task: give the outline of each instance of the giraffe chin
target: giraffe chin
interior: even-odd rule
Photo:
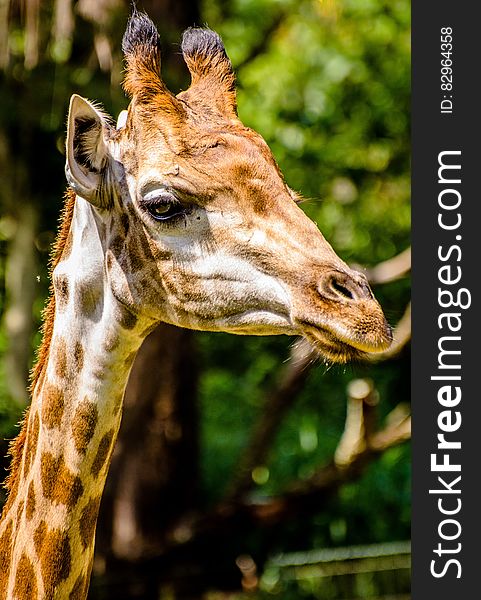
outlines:
[[[324,328],[310,326],[303,330],[303,335],[320,355],[329,362],[343,364],[365,360],[372,354],[381,352],[387,349],[392,341],[390,328],[386,331],[382,341],[376,344],[366,340],[353,339],[351,340],[342,335],[342,339],[333,332]]]
[[[312,334],[313,333],[304,333],[303,335],[321,357],[327,362],[343,364],[360,361],[367,357],[368,353],[357,349],[343,342],[334,339],[330,340],[326,337]]]

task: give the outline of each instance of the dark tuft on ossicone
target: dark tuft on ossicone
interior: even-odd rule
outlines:
[[[235,114],[236,110],[235,91],[235,75],[221,38],[216,32],[206,28],[189,28],[184,32],[181,46],[183,55],[192,77],[192,88],[202,89],[202,96],[211,98],[210,104],[215,104],[220,112]]]
[[[191,27],[184,31],[181,46],[182,52],[184,56],[195,60],[198,56],[202,56],[206,58],[213,58],[220,55],[223,59],[227,57],[224,45],[220,36],[214,31],[207,28],[195,28]]]
[[[160,40],[158,32],[154,24],[145,13],[140,13],[135,8],[128,21],[125,33],[122,42],[122,49],[126,56],[134,53],[140,48],[145,48],[158,53],[160,45]]]
[[[160,39],[155,25],[145,13],[140,13],[134,8],[133,12],[128,21],[122,43],[122,47],[126,61],[126,76],[124,82],[124,89],[130,97],[136,96],[140,102],[149,103],[155,97],[166,90],[165,86],[160,77]]]

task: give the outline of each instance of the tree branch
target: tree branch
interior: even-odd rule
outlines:
[[[411,268],[411,247],[408,248],[392,258],[382,262],[371,268],[364,269],[364,271],[368,279],[372,285],[384,284],[401,278],[409,272]]]
[[[411,339],[411,302],[409,302],[402,317],[396,326],[393,333],[393,342],[387,350],[378,354],[371,354],[367,355],[367,362],[381,362],[396,357],[409,342]]]
[[[411,418],[404,404],[398,405],[387,418],[385,427],[373,432],[374,421],[372,412],[377,400],[377,394],[370,381],[364,380],[356,380],[355,385],[350,387],[349,405],[344,433],[341,438],[333,459],[309,478],[291,485],[282,495],[259,501],[243,498],[238,498],[221,502],[211,513],[203,516],[193,516],[189,522],[183,521],[178,527],[182,534],[177,536],[176,530],[172,531],[171,539],[174,547],[199,543],[204,536],[216,536],[231,535],[234,530],[276,526],[287,518],[300,514],[305,515],[319,510],[326,501],[344,484],[358,478],[369,464],[387,450],[408,440],[411,434]]]

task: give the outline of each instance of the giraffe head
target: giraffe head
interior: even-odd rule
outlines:
[[[123,42],[126,65],[125,89],[132,101],[117,127],[97,107],[78,96],[72,96],[68,122],[66,174],[70,185],[77,192],[78,202],[90,203],[103,233],[104,271],[115,298],[135,314],[193,329],[225,331],[240,334],[292,334],[305,336],[330,360],[342,362],[364,353],[384,350],[391,343],[391,330],[363,275],[350,269],[337,255],[314,224],[298,206],[298,196],[288,187],[267,145],[260,135],[243,125],[237,116],[234,72],[218,34],[208,29],[189,29],[184,33],[181,50],[192,77],[190,88],[176,96],[167,89],[161,77],[158,33],[148,16],[135,12],[129,21]]]

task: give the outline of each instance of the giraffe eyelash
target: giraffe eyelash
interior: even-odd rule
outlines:
[[[150,215],[156,222],[164,222],[171,221],[180,216],[185,216],[186,212],[186,208],[182,204],[175,195],[167,191],[151,191],[141,198],[139,203],[142,209]]]

